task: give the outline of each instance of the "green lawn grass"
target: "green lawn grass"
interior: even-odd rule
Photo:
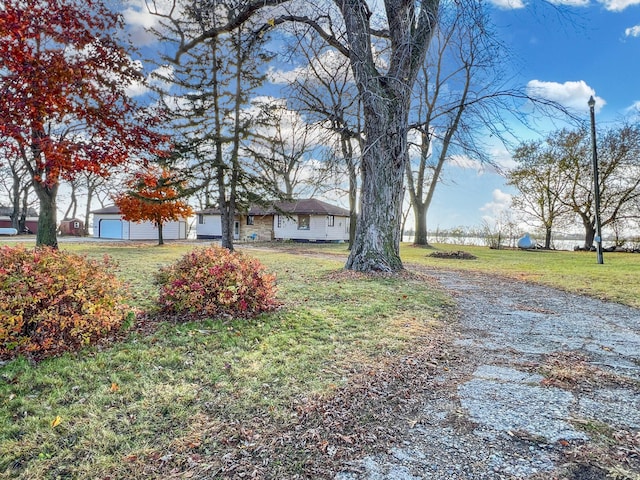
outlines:
[[[318,395],[329,395],[345,384],[354,373],[375,369],[382,359],[398,356],[431,335],[436,335],[449,320],[447,306],[452,304],[432,282],[417,276],[368,277],[341,271],[348,253],[344,245],[281,245],[253,245],[245,250],[277,275],[282,310],[251,320],[204,321],[179,324],[159,321],[156,328],[128,334],[122,342],[98,347],[33,364],[22,358],[0,366],[0,478],[40,479],[53,478],[171,478],[172,473],[187,471],[189,462],[212,462],[212,467],[234,448],[235,453],[278,432],[295,431],[294,407]],[[439,245],[435,248],[419,248],[403,243],[401,251],[404,265],[478,271],[546,284],[640,307],[640,255],[616,253],[605,254],[605,265],[597,265],[595,254],[582,252],[491,250],[485,247]],[[156,288],[152,283],[153,273],[195,247],[188,243],[170,243],[160,248],[152,243],[91,243],[61,243],[61,248],[92,257],[111,255],[119,264],[118,275],[130,284],[133,305],[154,315]],[[299,473],[305,456],[294,451],[269,465],[284,477]],[[437,251],[463,250],[477,256],[476,260],[448,260],[428,256]]]
[[[373,368],[382,357],[398,354],[440,326],[442,308],[449,300],[421,278],[371,278],[341,273],[342,260],[303,256],[275,250],[263,251],[247,250],[277,275],[281,310],[250,320],[206,321],[181,324],[160,323],[155,331],[132,333],[124,341],[50,359],[34,365],[22,358],[0,367],[0,478],[163,478],[195,457],[219,460],[258,418],[267,431],[292,427],[294,406],[313,396],[327,394],[344,384],[352,373]],[[192,249],[194,245],[174,244],[158,247],[148,244],[61,244],[63,249],[90,256],[110,255],[120,263],[119,275],[131,284],[136,306],[149,309],[156,294],[150,280],[154,271]],[[278,466],[286,477],[298,467],[292,454],[292,463]]]
[[[604,254],[604,264],[597,264],[596,252],[551,251],[543,250],[497,250],[476,246],[435,245],[435,249],[415,247],[405,243],[401,249],[403,261],[409,265],[413,263],[438,268],[446,268],[481,272],[511,277],[516,279],[544,284],[565,290],[621,303],[640,308],[640,254],[615,252]],[[435,251],[456,251],[462,250],[476,256],[477,260],[464,260],[435,258],[428,256]]]
[[[401,257],[406,268],[411,269],[413,265],[454,270],[472,271],[510,277],[520,280],[538,283],[577,293],[617,302],[640,308],[640,253],[604,252],[604,264],[598,265],[595,252],[579,252],[555,250],[541,250],[491,249],[481,246],[434,244],[428,247],[419,247],[404,242],[401,246]],[[346,259],[348,252],[345,246],[340,244],[306,245],[302,247],[289,244],[276,247],[285,250],[293,250],[323,253]],[[455,252],[463,251],[478,257],[474,260],[446,259],[429,256],[435,252]]]

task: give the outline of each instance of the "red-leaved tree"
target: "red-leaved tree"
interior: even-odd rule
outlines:
[[[127,182],[128,192],[114,197],[115,202],[125,220],[135,222],[150,221],[158,228],[158,244],[163,246],[163,225],[169,221],[177,221],[194,214],[193,209],[183,199],[183,184],[174,173],[167,169],[150,166],[132,176]]]
[[[121,37],[122,19],[99,0],[30,0],[3,0],[0,10],[0,143],[20,156],[32,179],[40,204],[37,244],[57,247],[56,226],[56,199],[61,179],[69,179],[82,170],[107,176],[110,167],[126,163],[138,151],[153,151],[161,138],[150,131],[152,121],[126,93],[126,88],[141,80],[140,68],[117,41]]]

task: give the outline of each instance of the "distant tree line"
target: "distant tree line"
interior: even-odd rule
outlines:
[[[515,151],[513,157],[518,165],[507,174],[508,182],[519,190],[519,194],[513,198],[513,206],[532,220],[534,224],[542,227],[545,235],[544,246],[550,248],[553,231],[579,225],[584,229],[584,249],[593,247],[595,232],[595,213],[592,146],[590,132],[586,129],[563,129],[551,133],[543,140],[522,143]],[[636,125],[624,125],[598,132],[597,143],[597,152],[599,168],[599,186],[601,201],[601,225],[617,238],[625,228],[640,225],[640,127]]]

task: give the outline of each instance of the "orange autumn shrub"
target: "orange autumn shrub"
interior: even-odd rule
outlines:
[[[19,354],[43,357],[54,355],[69,350],[75,350],[95,342],[120,327],[129,309],[123,303],[126,298],[123,286],[112,272],[114,265],[107,257],[102,261],[90,260],[84,257],[48,248],[26,249],[22,246],[16,247],[2,246],[0,250],[0,358],[11,358]]]
[[[213,246],[201,249],[197,249],[185,255],[172,265],[162,268],[155,278],[160,288],[159,302],[163,311],[200,318],[227,316],[248,318],[277,308],[275,276],[267,273],[259,261],[239,253],[217,246]]]

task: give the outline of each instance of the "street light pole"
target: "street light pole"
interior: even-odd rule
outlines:
[[[594,109],[595,105],[595,100],[592,95],[587,103],[590,109],[591,131],[593,163],[594,198],[595,208],[595,222],[596,234],[595,238],[597,251],[597,264],[604,264],[603,257],[601,229],[600,210],[599,175],[596,138],[595,117]]]

